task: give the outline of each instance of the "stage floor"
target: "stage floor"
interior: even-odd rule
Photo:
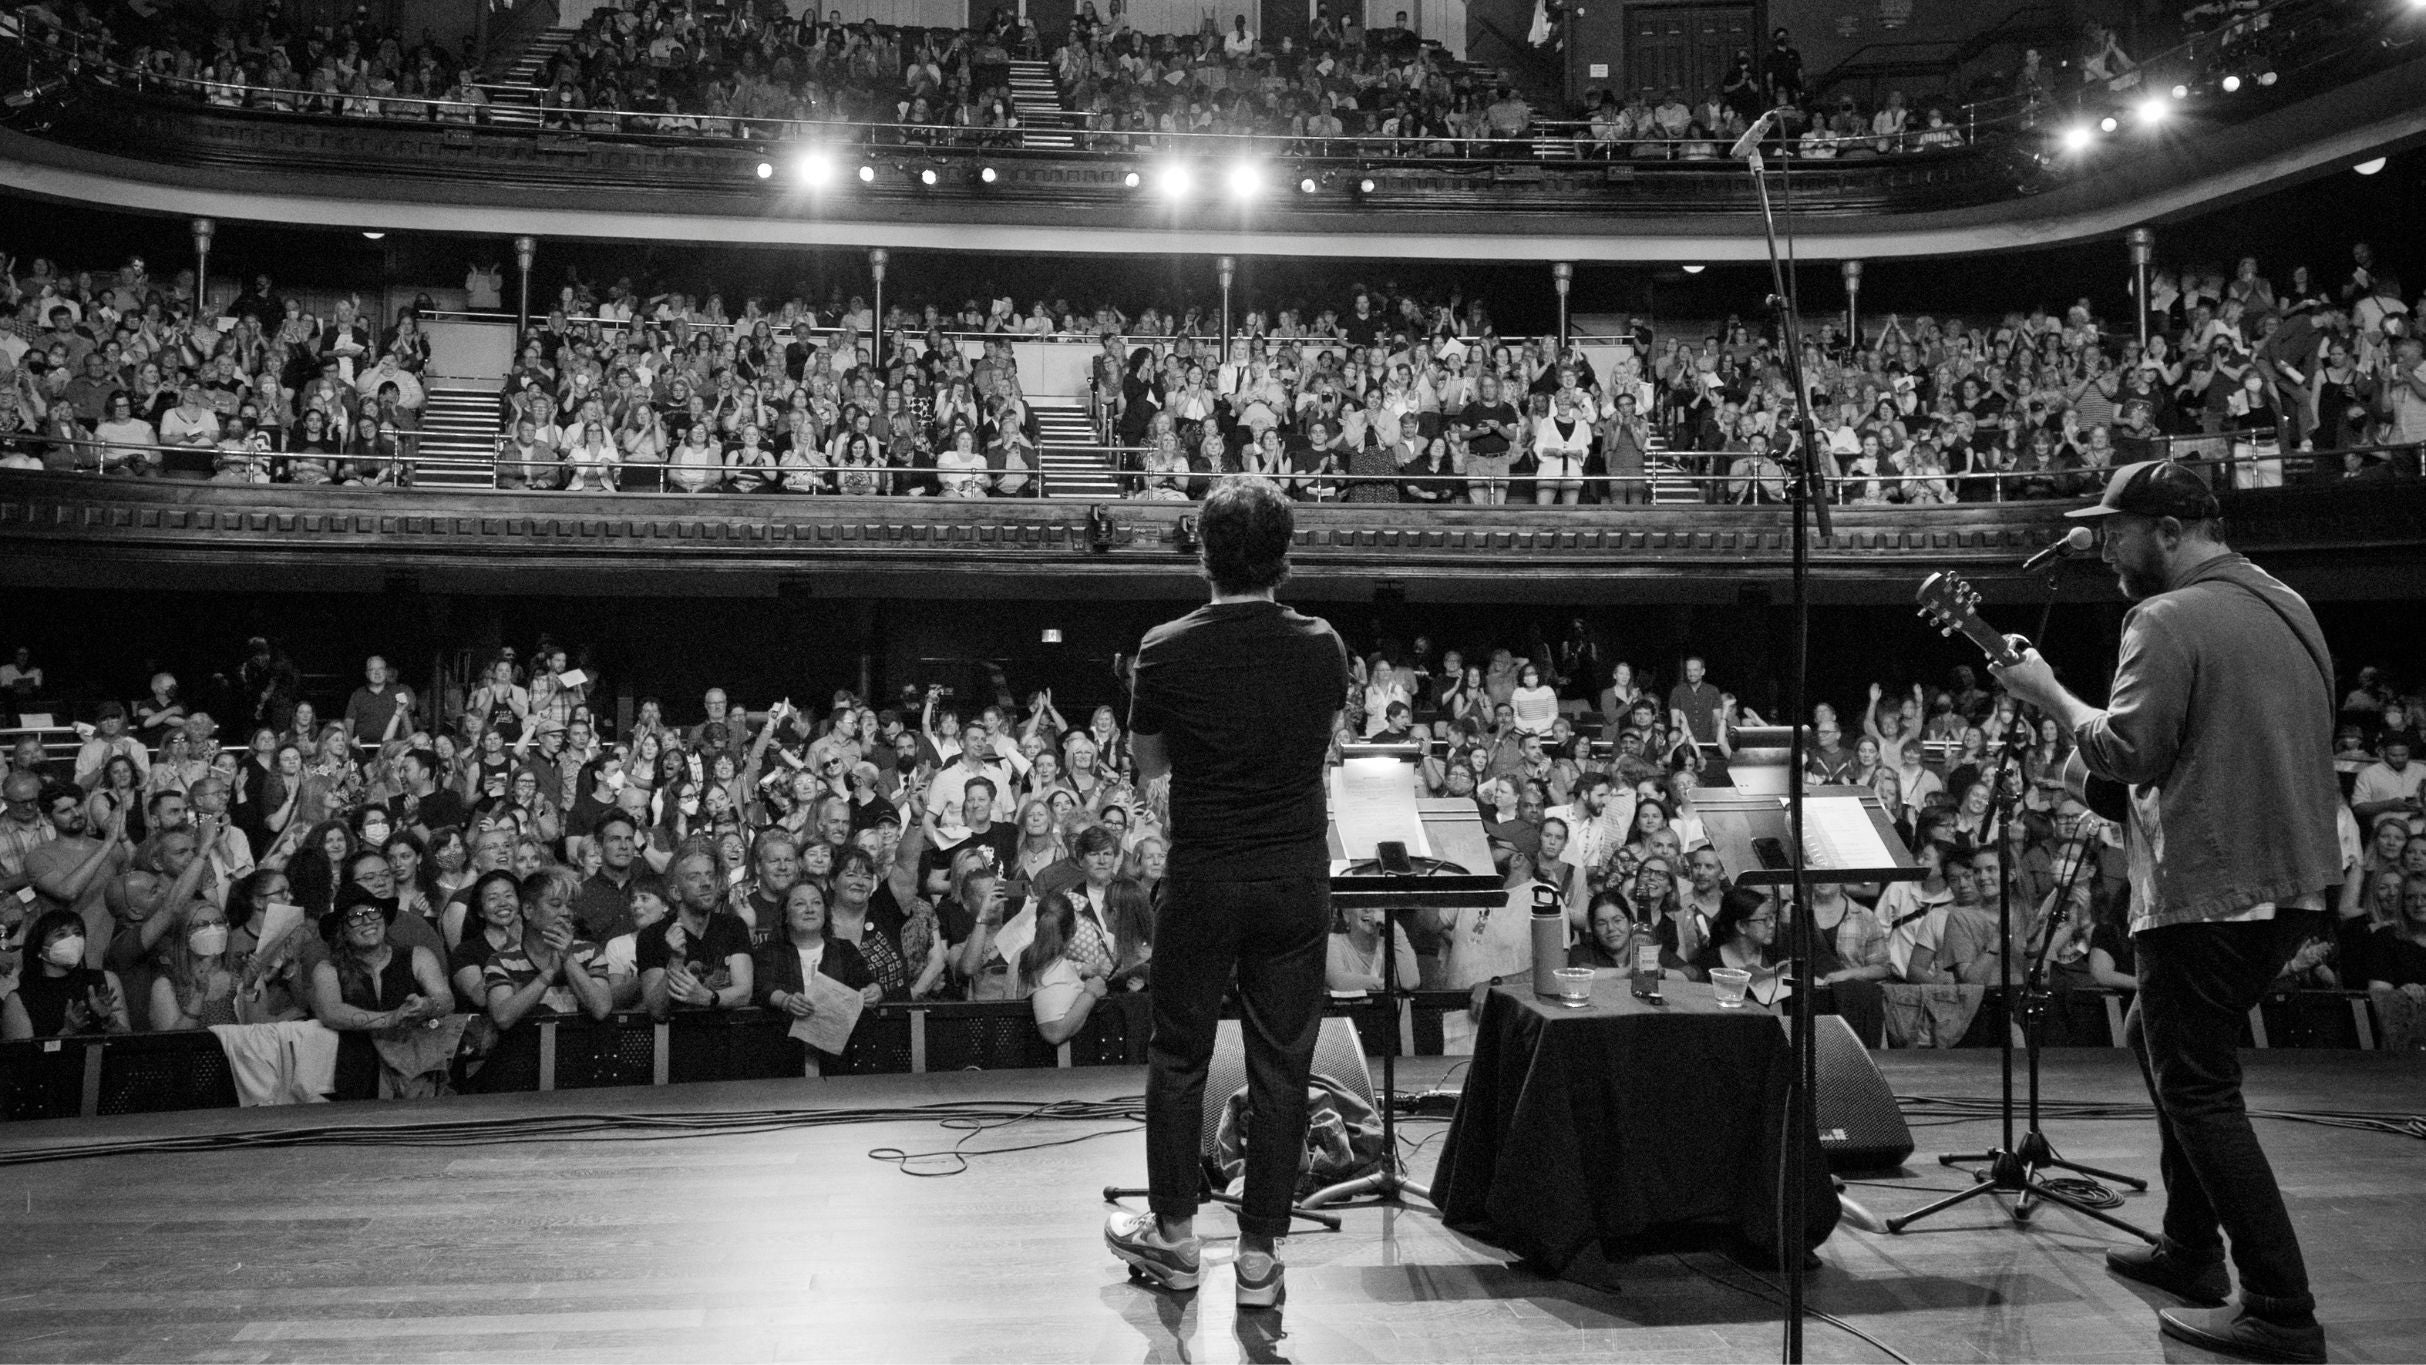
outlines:
[[[1779,1310],[1736,1287],[1752,1276],[1716,1254],[1649,1257],[1587,1271],[1592,1283],[1542,1280],[1413,1209],[1349,1210],[1343,1231],[1293,1237],[1285,1313],[1238,1317],[1226,1267],[1210,1272],[1200,1299],[1170,1299],[1131,1284],[1100,1246],[1101,1186],[1142,1180],[1142,1136],[1117,1124],[1029,1124],[976,1137],[978,1150],[1105,1129],[1112,1137],[975,1160],[965,1175],[918,1179],[866,1155],[872,1147],[939,1150],[957,1139],[928,1121],[757,1134],[464,1147],[327,1147],[105,1157],[0,1170],[0,1360],[1287,1361],[1776,1360]],[[2099,1256],[2120,1235],[2057,1208],[2018,1228],[1982,1199],[1895,1237],[1843,1227],[1822,1249],[1810,1300],[1916,1361],[2208,1360],[2158,1337],[2153,1296],[2105,1274]],[[2405,1137],[2261,1120],[2307,1251],[2334,1360],[2426,1359],[2426,1148]],[[572,1092],[491,1101],[332,1106],[17,1125],[0,1130],[0,1148],[350,1123],[902,1105],[974,1100],[1107,1099],[1142,1091],[1141,1071],[1079,1070]],[[2249,1054],[2253,1106],[2284,1109],[2426,1109],[2426,1065],[2398,1055],[2274,1052]],[[1848,1191],[1882,1217],[1965,1183],[1933,1156],[1992,1144],[1993,1121],[1915,1128],[1920,1151],[1903,1178]],[[1994,1052],[1887,1055],[1889,1081],[1900,1095],[1994,1096]],[[2154,1129],[2144,1120],[2051,1123],[2066,1156],[2154,1179]],[[2132,1102],[2145,1098],[2123,1053],[2081,1050],[2049,1055],[2049,1098]],[[1874,1347],[1815,1319],[1806,1350],[1813,1361],[1885,1359]],[[1410,1124],[1416,1173],[1428,1174],[1444,1122]],[[1429,1058],[1402,1069],[1402,1088],[1428,1086],[1455,1064]],[[2122,1213],[2153,1227],[2161,1193],[2129,1198]],[[1201,1225],[1227,1237],[1230,1219],[1217,1209]]]

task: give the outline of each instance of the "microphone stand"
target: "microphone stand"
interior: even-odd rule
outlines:
[[[1793,621],[1789,687],[1791,715],[1788,787],[1788,848],[1794,911],[1792,953],[1798,960],[1802,986],[1789,999],[1795,1055],[1786,1116],[1789,1141],[1815,1129],[1816,1055],[1813,1020],[1816,944],[1810,898],[1804,824],[1809,642],[1809,521],[1816,516],[1820,536],[1832,539],[1826,472],[1821,465],[1809,390],[1803,371],[1798,319],[1787,277],[1787,258],[1780,253],[1778,220],[1770,201],[1759,135],[1777,117],[1775,109],[1755,122],[1740,144],[1759,196],[1772,283],[1780,312],[1781,341],[1788,377],[1795,390],[1799,449],[1786,454],[1793,464],[1787,507],[1791,529],[1791,610]],[[1808,1222],[1808,1183],[1791,1149],[1785,1159],[1789,1175],[1779,1193],[1777,1256],[1788,1286],[1782,1358],[1791,1365],[1803,1361],[1807,1251],[1802,1242]],[[1781,180],[1790,195],[1789,172],[1781,166]]]

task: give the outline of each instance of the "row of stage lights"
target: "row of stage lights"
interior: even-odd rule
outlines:
[[[955,165],[932,161],[889,162],[872,159],[860,161],[848,177],[871,187],[892,174],[924,188],[935,188],[949,180],[991,186],[1002,180],[1000,169],[989,163]],[[1175,202],[1195,195],[1199,179],[1199,166],[1184,160],[1169,160],[1144,170],[1133,168],[1124,171],[1121,184],[1129,190],[1149,190]],[[845,184],[844,164],[827,151],[814,150],[802,153],[791,164],[791,179],[808,190],[823,190]],[[1221,170],[1212,181],[1231,198],[1245,203],[1262,196],[1269,187],[1266,164],[1242,159]],[[1372,194],[1379,186],[1371,174],[1310,170],[1297,177],[1295,189],[1307,197],[1339,189],[1358,197]],[[779,169],[774,161],[762,160],[755,164],[756,178],[765,181],[775,180]]]

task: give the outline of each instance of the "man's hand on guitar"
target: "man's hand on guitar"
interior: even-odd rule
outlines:
[[[2019,658],[2018,662],[2006,665],[1990,664],[1990,671],[2004,689],[2019,702],[2036,707],[2049,714],[2061,716],[2064,712],[2063,701],[2066,694],[2047,661],[2023,636],[2008,636],[2008,643]]]

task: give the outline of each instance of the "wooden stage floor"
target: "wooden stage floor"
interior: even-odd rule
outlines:
[[[917,1179],[866,1155],[871,1147],[946,1148],[957,1137],[926,1121],[651,1141],[633,1138],[469,1147],[335,1147],[110,1156],[0,1170],[0,1360],[1227,1361],[1776,1360],[1778,1310],[1711,1277],[1745,1283],[1750,1275],[1715,1254],[1647,1257],[1586,1272],[1590,1283],[1542,1280],[1415,1210],[1351,1210],[1343,1232],[1292,1238],[1286,1312],[1238,1317],[1226,1267],[1210,1272],[1200,1300],[1170,1299],[1131,1285],[1100,1245],[1100,1186],[1142,1177],[1142,1137],[1115,1124],[1031,1124],[978,1136],[974,1148],[1112,1132],[1074,1145],[976,1159],[966,1175]],[[1840,1228],[1811,1279],[1811,1301],[1917,1361],[2207,1360],[2158,1338],[2151,1296],[2102,1271],[2108,1231],[2059,1209],[2017,1229],[1984,1199],[1895,1237]],[[2260,1121],[2304,1238],[2335,1360],[2426,1359],[2426,1147],[2407,1137]],[[276,1127],[485,1118],[886,1106],[972,1100],[1109,1099],[1142,1091],[1142,1072],[1109,1069],[744,1084],[17,1125],[0,1131],[6,1149]],[[2426,1066],[2398,1055],[2274,1052],[2250,1054],[2252,1104],[2285,1109],[2426,1109]],[[1993,1143],[1992,1121],[1916,1128],[1919,1154],[1902,1179],[1849,1192],[1882,1216],[1961,1184],[1933,1155]],[[1887,1075],[1900,1095],[1994,1096],[1995,1053],[1890,1054]],[[2050,1123],[2059,1150],[2091,1164],[2154,1177],[2154,1130],[2145,1120]],[[2133,1102],[2144,1097],[2124,1055],[2101,1050],[2050,1054],[2049,1098]],[[1812,1360],[1886,1359],[1837,1327],[1810,1323]],[[1417,1173],[1429,1173],[1444,1123],[1410,1124]],[[1430,1085],[1447,1067],[1434,1058],[1404,1068],[1402,1087]],[[2153,1227],[2162,1195],[2132,1197],[2123,1212]],[[1216,1210],[1203,1226],[1227,1236],[1229,1218]]]

